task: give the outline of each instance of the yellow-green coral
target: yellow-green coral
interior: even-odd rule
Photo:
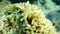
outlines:
[[[0,9],[3,8],[8,5],[12,3],[8,0],[2,0],[0,3]]]
[[[50,22],[47,18],[46,20],[44,13],[40,10],[39,11],[36,5],[33,5],[29,4],[29,2],[26,3],[15,4],[11,4],[11,5],[5,7],[5,8],[0,11],[1,12],[0,15],[0,24],[1,22],[0,27],[0,33],[3,34],[1,33],[6,34],[57,34],[54,32],[56,32],[54,27],[51,22],[51,20]]]

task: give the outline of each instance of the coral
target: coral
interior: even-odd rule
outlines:
[[[57,11],[48,13],[47,16],[47,18],[53,22],[55,27],[57,28],[57,31],[60,31],[60,10]]]
[[[34,1],[30,0],[3,0],[4,1],[10,1],[6,3],[10,3],[11,2],[13,4],[22,2],[26,2],[29,1],[30,4],[36,4],[39,8],[39,9],[43,10],[45,14],[49,14],[47,13],[57,10],[56,4],[53,2],[51,1],[53,0],[32,0]],[[1,2],[0,5],[1,7],[9,4],[4,4],[7,2],[3,2],[3,5]]]
[[[45,16],[43,12],[41,11],[43,10],[38,10],[38,7],[36,5],[32,5],[28,2],[26,3],[22,3],[12,4],[5,7],[1,10],[0,11],[0,33],[3,34],[57,34],[54,32],[56,32],[54,27],[52,23],[52,22],[45,18]]]
[[[3,8],[8,5],[12,3],[8,0],[2,0],[0,3],[0,9]]]
[[[45,14],[48,14],[49,13],[57,10],[57,7],[55,3],[53,2],[51,1],[53,0],[37,0],[34,2],[32,3],[35,4],[40,8],[38,9],[42,9]]]

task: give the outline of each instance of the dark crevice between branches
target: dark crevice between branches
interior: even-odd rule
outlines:
[[[60,0],[52,0],[56,5],[60,5]]]

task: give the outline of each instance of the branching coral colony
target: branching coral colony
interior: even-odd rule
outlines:
[[[47,19],[46,19],[44,14],[40,9],[39,11],[36,5],[32,5],[28,2],[26,3],[22,3],[16,4],[12,4],[5,7],[1,10],[0,11],[0,34],[56,34],[55,28],[54,27],[51,22]]]

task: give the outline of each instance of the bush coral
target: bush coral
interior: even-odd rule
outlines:
[[[26,3],[22,3],[12,4],[5,7],[1,10],[0,11],[0,33],[3,34],[57,34],[54,32],[56,32],[54,27],[52,23],[50,23],[52,22],[47,19],[46,19],[44,14],[40,9],[39,11],[36,5],[32,5],[28,2]]]

